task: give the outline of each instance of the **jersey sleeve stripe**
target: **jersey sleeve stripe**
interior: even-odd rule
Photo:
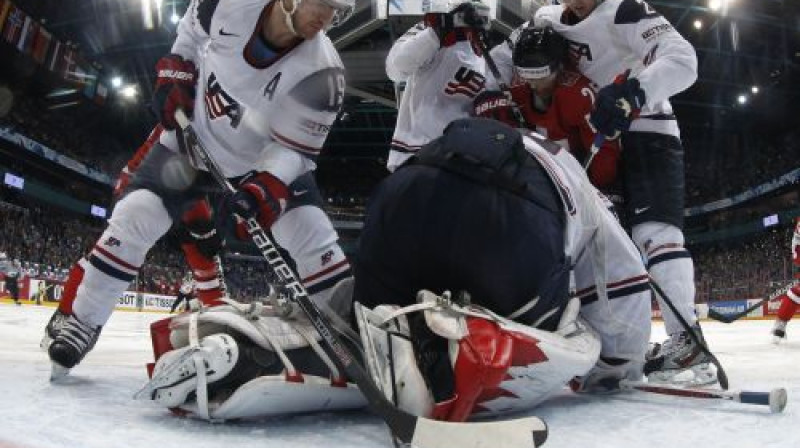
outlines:
[[[422,146],[418,145],[409,145],[402,142],[398,140],[392,140],[390,149],[396,151],[404,153],[417,153]]]
[[[272,132],[272,133],[275,140],[287,147],[308,156],[316,156],[320,154],[321,148],[317,148],[300,143],[282,135],[275,131]]]

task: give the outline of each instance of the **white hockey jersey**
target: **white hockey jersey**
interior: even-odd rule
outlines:
[[[448,47],[440,48],[439,40],[434,31],[419,23],[410,29],[392,46],[386,60],[386,71],[389,78],[396,83],[406,82],[405,89],[399,104],[396,126],[386,167],[392,171],[417,152],[421,146],[442,135],[444,128],[453,120],[467,117],[471,114],[473,98],[485,88],[484,59],[476,54],[470,41],[460,41]]]
[[[565,254],[572,260],[575,295],[581,300],[581,315],[598,334],[602,342],[601,356],[629,359],[643,359],[649,342],[651,311],[649,278],[638,251],[634,244],[608,208],[610,204],[596,188],[592,186],[582,166],[571,154],[560,146],[533,132],[522,131],[526,150],[535,157],[551,178],[562,201],[566,217],[565,242]]]
[[[562,4],[541,7],[535,12],[534,23],[538,26],[550,26],[569,41],[571,58],[575,61],[580,72],[601,87],[610,84],[617,75],[631,69],[631,77],[637,78],[646,95],[647,102],[638,119],[633,121],[631,131],[656,132],[679,136],[679,131],[669,98],[689,88],[697,79],[697,60],[695,51],[691,44],[680,35],[668,21],[643,0],[604,0],[592,13],[576,24],[564,24],[565,8]],[[510,80],[512,72],[511,49],[506,42],[491,51],[505,79]],[[526,23],[512,33],[511,42],[515,41],[520,30]]]
[[[304,172],[314,168],[313,160],[319,153],[343,101],[345,86],[343,63],[330,40],[322,31],[310,40],[298,40],[297,44],[278,53],[270,61],[257,61],[250,53],[259,38],[261,24],[273,6],[272,0],[192,0],[178,27],[178,36],[171,51],[193,61],[199,69],[193,121],[195,129],[228,178],[239,176],[252,170],[269,171],[288,183]],[[172,150],[179,149],[175,132],[165,132],[159,141]]]

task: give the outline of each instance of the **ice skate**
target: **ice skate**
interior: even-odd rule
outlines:
[[[48,350],[50,345],[60,331],[68,315],[64,313],[59,309],[56,309],[45,328],[43,337],[40,342],[40,348],[45,351]]]
[[[776,319],[775,324],[772,330],[772,334],[773,338],[772,342],[775,344],[778,344],[783,341],[786,337],[786,333],[785,329],[788,322],[780,319]]]
[[[56,379],[67,374],[61,370],[65,368],[67,372],[81,361],[90,350],[94,347],[102,327],[98,326],[93,327],[80,321],[73,314],[66,317],[60,330],[48,348],[49,356],[54,365],[51,380]]]
[[[716,369],[711,363],[709,358],[702,350],[701,346],[691,337],[687,331],[682,331],[672,335],[663,344],[655,346],[648,355],[644,371],[649,381],[656,383],[666,383],[691,387],[712,385],[718,382]],[[700,341],[704,343],[702,332],[698,325],[692,328]]]

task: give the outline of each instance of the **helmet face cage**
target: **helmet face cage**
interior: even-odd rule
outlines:
[[[540,28],[530,27],[522,30],[514,46],[512,57],[513,64],[520,77],[527,79],[540,79],[553,75],[560,70],[567,55],[568,45],[565,39],[550,28]]]
[[[347,20],[353,15],[355,7],[355,0],[322,0],[322,2],[335,9],[335,12],[333,18],[329,27],[332,28],[339,26]]]

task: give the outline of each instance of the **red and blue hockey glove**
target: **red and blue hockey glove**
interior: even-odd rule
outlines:
[[[426,26],[434,30],[440,41],[441,47],[447,47],[452,45],[459,41],[465,40],[469,38],[468,30],[481,31],[488,30],[490,25],[488,18],[489,11],[488,7],[479,2],[465,1],[449,12],[445,13],[426,13],[423,19]]]
[[[163,127],[171,131],[178,127],[175,117],[176,110],[181,108],[186,114],[191,119],[194,106],[197,76],[197,70],[193,62],[185,59],[176,54],[168,54],[160,59],[156,65],[156,82],[154,90],[153,103],[152,107],[159,121]]]
[[[621,133],[628,130],[633,119],[637,117],[646,100],[645,92],[641,88],[638,80],[634,78],[628,78],[627,73],[620,76],[611,84],[604,87],[598,92],[594,110],[591,115],[590,122],[597,132],[605,136],[609,139],[614,139],[619,137]]]
[[[267,172],[257,172],[253,171],[244,176],[240,182],[237,192],[228,199],[228,209],[245,221],[251,218],[256,218],[264,230],[269,230],[284,209],[289,193],[288,187],[278,178]],[[237,237],[241,239],[247,239],[246,222],[238,222],[236,231]]]

